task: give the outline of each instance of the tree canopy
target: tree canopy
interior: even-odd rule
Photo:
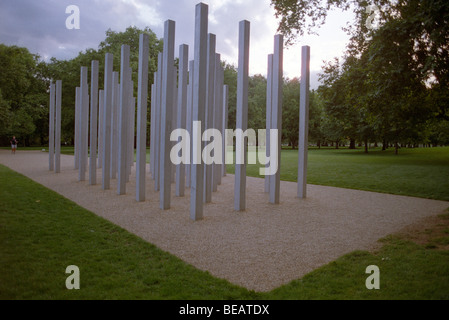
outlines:
[[[27,142],[36,131],[45,126],[45,120],[48,119],[46,106],[47,98],[47,85],[44,73],[45,71],[44,64],[39,60],[39,56],[31,53],[25,48],[0,44],[0,88],[0,134],[4,139],[8,141],[12,135],[20,136],[22,142]]]
[[[99,83],[101,87],[104,80],[103,69],[105,52],[114,54],[114,70],[120,70],[120,52],[122,43],[130,46],[130,64],[134,71],[138,69],[138,54],[139,34],[148,33],[150,40],[149,75],[149,86],[153,81],[153,73],[157,68],[157,53],[162,50],[162,42],[148,27],[142,30],[135,27],[129,27],[123,32],[107,30],[105,40],[100,43],[97,50],[90,48],[80,52],[75,58],[68,60],[59,60],[52,57],[49,62],[42,61],[38,55],[30,53],[26,48],[22,48],[0,44],[0,105],[0,135],[2,143],[6,144],[12,135],[16,135],[21,143],[28,145],[34,144],[45,145],[48,140],[48,118],[49,96],[48,88],[51,80],[62,80],[62,121],[61,125],[62,143],[73,144],[74,124],[75,89],[80,85],[79,75],[81,66],[90,67],[92,60],[98,60],[100,65]],[[134,72],[135,91],[137,89],[137,76]]]
[[[322,84],[318,89],[310,91],[309,122],[309,141],[319,146],[333,144],[337,147],[342,144],[354,148],[364,142],[366,153],[370,142],[382,142],[383,147],[404,145],[431,144],[449,144],[449,65],[448,34],[449,4],[442,0],[400,0],[393,2],[382,0],[365,1],[349,0],[305,1],[301,0],[273,0],[272,3],[280,20],[279,29],[291,45],[302,33],[315,31],[325,21],[328,11],[333,8],[355,11],[356,20],[354,24],[345,30],[352,36],[344,56],[325,63],[320,78]],[[71,60],[59,60],[52,57],[49,62],[41,61],[39,56],[31,53],[25,48],[0,44],[0,137],[5,144],[14,133],[22,143],[45,145],[48,140],[48,88],[51,79],[62,79],[62,142],[73,143],[74,122],[75,89],[79,84],[80,66],[90,66],[92,60],[98,60],[100,64],[99,83],[102,88],[104,56],[107,52],[114,54],[114,70],[120,70],[121,44],[130,45],[130,66],[137,71],[139,34],[144,32],[150,36],[149,87],[153,82],[153,74],[156,70],[158,53],[162,51],[163,44],[149,28],[130,27],[122,32],[107,30],[105,38],[96,49],[87,48]],[[295,148],[298,142],[300,78],[289,79],[285,78],[283,87],[282,142]],[[248,98],[248,127],[255,129],[265,128],[266,78],[260,74],[250,76]],[[229,110],[228,127],[234,129],[236,124],[237,68],[224,61],[224,83],[229,86]],[[378,12],[376,28],[372,28],[367,22],[372,20],[371,11],[366,11],[367,5],[377,5]],[[135,71],[133,77],[136,95],[137,81]]]
[[[353,148],[353,141],[378,141],[395,143],[397,152],[399,144],[435,143],[448,144],[447,139],[440,135],[441,140],[435,139],[436,128],[447,128],[449,119],[449,2],[442,0],[399,0],[395,1],[379,0],[362,1],[352,0],[307,1],[303,0],[272,0],[272,4],[280,21],[278,31],[286,36],[288,45],[294,43],[298,37],[306,33],[313,33],[324,22],[330,9],[337,8],[354,11],[356,19],[353,25],[345,29],[351,37],[342,61],[337,60],[325,63],[321,77],[322,85],[318,91],[324,100],[324,109],[329,121],[325,121],[325,130],[336,138],[349,139]]]

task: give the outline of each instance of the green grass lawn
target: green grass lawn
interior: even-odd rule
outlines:
[[[435,148],[401,148],[399,154],[395,156],[393,148],[382,152],[380,148],[372,149],[366,155],[363,148],[352,150],[345,148],[338,149],[330,148],[310,148],[308,152],[308,163],[307,182],[313,184],[388,193],[449,201],[449,147],[439,147]],[[283,149],[281,155],[281,180],[290,181],[297,181],[298,150]],[[260,177],[259,172],[260,165],[247,165],[247,176]],[[61,147],[61,153],[73,155],[74,147]],[[234,165],[227,165],[228,173],[234,173]],[[43,148],[37,147],[35,148],[21,148],[27,150],[39,150]],[[149,149],[147,149],[147,163],[150,157]]]
[[[331,263],[312,272],[304,277],[267,293],[254,292],[231,284],[227,281],[215,278],[208,273],[199,270],[90,212],[56,193],[5,167],[0,164],[0,202],[2,206],[0,212],[0,299],[274,299],[449,299],[449,250],[438,250],[438,244],[448,245],[449,239],[449,214],[443,215],[440,220],[448,225],[443,236],[439,235],[431,246],[419,245],[400,237],[387,237],[381,250],[375,253],[358,251],[344,256]],[[381,270],[381,290],[369,290],[365,288],[366,266],[376,264]],[[77,265],[80,269],[80,290],[69,290],[65,288],[65,268],[69,265]]]
[[[255,294],[224,281],[213,277],[206,272],[200,271],[117,226],[80,207],[73,202],[21,175],[5,167],[0,165],[0,246],[0,299],[176,299],[223,299],[252,298]],[[65,268],[70,265],[76,265],[80,267],[81,290],[68,290],[65,286]]]
[[[430,243],[418,244],[405,236],[389,236],[382,240],[382,248],[374,253],[359,251],[351,253],[298,279],[267,293],[253,292],[212,276],[208,273],[196,269],[170,254],[82,208],[64,197],[1,165],[0,167],[0,299],[288,299],[449,299],[449,213],[440,217],[441,232],[424,231],[432,236]],[[402,149],[398,157],[390,152],[375,151],[366,155],[360,150],[310,149],[309,154],[309,182],[344,187],[411,195],[448,200],[449,147],[428,149]],[[282,179],[296,181],[296,167],[297,151],[285,150],[282,154]],[[69,265],[80,266],[81,290],[68,290],[65,286],[65,268]],[[368,290],[365,286],[366,275],[365,270],[368,265],[377,265],[380,269],[380,290]],[[250,174],[257,174],[257,165],[248,168]],[[73,149],[63,147],[63,152],[70,154]]]
[[[431,148],[401,149],[398,155],[395,155],[393,149],[385,151],[378,149],[372,150],[366,155],[362,149],[351,150],[347,149],[311,148],[308,152],[308,161],[307,182],[311,184],[323,185],[363,190],[443,200],[449,201],[449,147]],[[290,181],[297,181],[298,150],[282,150],[281,157],[281,180]],[[247,175],[258,177],[260,165],[247,165]],[[227,165],[228,172],[233,172],[233,165]]]

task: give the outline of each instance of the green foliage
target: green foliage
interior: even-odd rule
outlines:
[[[297,77],[292,79],[284,79],[283,86],[282,125],[282,141],[293,147],[298,146],[299,132],[299,106],[300,82]],[[266,101],[267,81],[264,76],[259,74],[249,77],[248,96],[248,127],[255,130],[266,128]],[[224,81],[229,87],[229,97],[228,128],[235,129],[236,121],[236,113],[237,71],[235,67],[225,63]],[[310,101],[309,123],[312,124],[313,137],[319,140],[324,138],[321,132],[322,105],[323,103],[318,93],[312,91],[312,97]]]
[[[13,113],[12,114],[10,119],[11,127],[13,128],[14,132],[17,132],[17,136],[21,137],[29,135],[34,132],[35,128],[32,117],[28,114],[26,108],[20,108],[20,109]]]
[[[113,54],[113,63],[115,72],[120,70],[121,45],[125,44],[130,46],[130,66],[134,72],[133,73],[132,78],[134,85],[134,96],[137,96],[137,89],[138,81],[137,76],[139,48],[139,37],[143,32],[149,36],[149,50],[148,73],[148,95],[147,106],[149,106],[147,113],[147,136],[149,137],[151,129],[150,116],[151,118],[151,85],[154,81],[154,74],[157,70],[158,53],[163,51],[163,39],[158,39],[155,33],[148,27],[140,29],[134,26],[130,26],[123,32],[115,32],[110,29],[106,31],[106,39],[100,43],[99,48],[103,60],[106,52]],[[147,139],[148,143],[149,145],[149,139]]]
[[[441,143],[447,145],[449,145],[449,120],[443,120],[445,119],[440,120],[432,119],[428,121],[427,127],[429,131],[428,136],[428,141],[425,141],[432,144],[434,144]]]
[[[309,32],[324,22],[330,8],[353,9],[356,16],[356,23],[346,29],[351,38],[343,63],[337,60],[326,64],[322,75],[323,85],[319,91],[324,100],[325,118],[322,129],[327,139],[333,141],[345,139],[351,140],[351,147],[355,147],[355,140],[363,141],[367,147],[368,141],[383,141],[385,147],[390,142],[394,143],[398,152],[399,142],[411,144],[424,143],[431,140],[435,144],[447,144],[444,134],[439,140],[434,128],[441,125],[436,123],[443,120],[441,127],[449,117],[449,56],[447,42],[449,35],[449,2],[442,0],[423,0],[397,1],[375,0],[364,1],[344,0],[313,1],[293,0],[271,0],[279,20],[279,31],[285,35],[289,43],[293,43],[298,35]],[[366,22],[372,12],[367,12],[367,6],[375,4],[380,11],[378,17],[378,28],[368,28]]]
[[[420,143],[447,144],[446,130],[449,117],[449,57],[447,49],[449,6],[445,0],[417,0],[392,2],[384,0],[361,1],[349,0],[305,1],[301,0],[271,0],[280,22],[279,29],[287,37],[287,43],[292,43],[300,33],[311,32],[325,21],[328,10],[332,8],[353,9],[356,15],[356,23],[346,30],[351,36],[346,56],[341,62],[337,60],[326,64],[322,76],[323,86],[310,94],[309,119],[309,139],[319,146],[331,142],[338,146],[349,142],[351,148],[355,148],[356,142],[364,142],[367,153],[369,142],[383,142],[384,149],[392,142],[398,151],[400,144],[416,145]],[[100,64],[99,84],[102,88],[104,56],[107,51],[114,55],[114,71],[120,71],[121,44],[130,45],[130,63],[133,71],[138,69],[138,48],[139,34],[146,33],[150,36],[149,87],[157,67],[157,57],[163,46],[162,41],[147,27],[141,30],[135,27],[129,27],[123,32],[107,30],[105,40],[100,43],[97,49],[90,48],[80,52],[76,58],[65,61],[52,58],[49,63],[40,62],[38,56],[30,54],[25,48],[0,46],[0,70],[2,74],[0,81],[0,112],[2,125],[0,132],[4,143],[11,134],[21,135],[20,140],[27,144],[39,142],[42,146],[47,143],[48,120],[48,95],[47,90],[50,79],[61,79],[63,83],[62,126],[62,142],[73,143],[75,90],[79,83],[80,66],[90,66],[91,60],[98,60]],[[282,141],[295,148],[298,143],[299,79],[284,79],[282,119],[283,117]],[[266,79],[259,74],[249,78],[248,105],[248,127],[256,129],[265,128]],[[236,122],[237,71],[235,66],[224,63],[224,83],[229,86],[229,107],[228,128],[234,129]],[[379,28],[371,30],[365,26],[368,14],[365,7],[370,4],[376,4],[381,11]],[[137,75],[134,71],[134,93],[136,95]],[[150,106],[151,92],[147,100]],[[146,126],[149,134],[150,123]]]
[[[64,134],[63,139],[69,142],[73,142],[74,130],[74,112],[76,87],[80,87],[80,67],[85,66],[90,68],[92,59],[99,61],[99,89],[103,88],[104,78],[104,61],[106,53],[113,53],[113,70],[120,72],[121,45],[130,45],[130,66],[133,71],[134,91],[134,96],[137,96],[137,76],[138,64],[139,34],[144,33],[149,34],[149,50],[148,91],[149,93],[147,106],[150,106],[151,98],[151,86],[154,78],[153,74],[157,69],[157,63],[158,53],[162,51],[163,47],[162,40],[157,38],[154,32],[148,27],[141,29],[134,27],[129,27],[123,32],[118,32],[107,29],[105,40],[100,43],[98,49],[87,49],[76,57],[70,60],[59,60],[52,58],[47,67],[48,78],[63,80],[63,91],[62,122],[61,127]],[[148,119],[150,119],[150,107],[148,113]],[[148,132],[151,129],[148,123]]]
[[[309,141],[315,141],[319,148],[325,137],[323,128],[325,119],[324,108],[324,102],[320,94],[314,90],[311,90],[309,98]]]
[[[235,129],[236,123],[236,117],[237,83],[237,70],[235,66],[226,63],[224,66],[224,84],[228,86],[228,129]]]
[[[419,68],[416,60],[410,54],[413,50],[414,44],[410,42],[407,27],[405,21],[392,20],[384,25],[374,34],[366,52],[369,62],[365,68],[369,82],[366,107],[371,114],[379,116],[377,124],[381,128],[379,133],[388,140],[396,142],[406,139],[421,131],[422,125],[431,115],[430,105],[424,103],[426,94],[425,84],[421,80],[418,72]]]
[[[331,6],[334,6],[346,9],[349,8],[349,4],[357,1],[353,0],[328,0],[324,1],[312,0],[271,0],[271,4],[275,10],[275,15],[279,22],[278,31],[282,33],[286,38],[288,44],[294,43],[298,35],[301,36],[305,33],[315,33],[313,29],[323,24],[325,21],[327,13]]]
[[[282,140],[294,148],[298,145],[299,135],[299,105],[300,83],[298,78],[284,80],[283,90],[282,113]]]
[[[261,75],[255,75],[249,78],[248,95],[248,128],[258,129],[262,129],[266,128],[266,121],[265,123],[266,115],[266,98],[267,82],[266,78]]]
[[[266,126],[265,120],[266,116],[265,108],[266,104],[266,84],[267,86],[266,78],[260,75],[249,76],[248,91],[248,128],[251,128],[255,130],[260,129],[264,129]],[[237,71],[236,67],[227,63],[224,63],[224,84],[228,86],[228,129],[235,129],[236,123],[236,112],[237,90]]]
[[[143,32],[149,35],[150,54],[149,59],[149,89],[153,82],[153,74],[157,68],[157,60],[158,52],[162,51],[162,41],[147,27],[142,30],[135,27],[129,27],[123,32],[107,30],[105,40],[100,43],[98,49],[87,49],[71,60],[59,60],[52,57],[48,63],[40,61],[39,56],[29,53],[27,49],[0,44],[0,92],[0,120],[2,125],[0,129],[0,135],[4,144],[11,138],[7,136],[15,134],[21,142],[27,145],[34,144],[46,145],[48,140],[48,108],[49,104],[48,89],[50,80],[62,80],[62,115],[61,122],[62,142],[73,143],[75,99],[76,87],[80,85],[80,69],[82,65],[90,68],[92,60],[99,60],[99,87],[101,88],[104,81],[104,61],[105,53],[112,53],[114,57],[114,71],[120,71],[121,44],[126,44],[130,46],[130,65],[134,70],[138,70],[138,58],[139,36]],[[137,93],[137,72],[133,72],[133,76],[135,96]],[[148,106],[151,100],[151,90],[149,91]],[[148,115],[150,120],[150,113],[148,109]]]
[[[8,134],[10,130],[10,125],[11,117],[10,106],[9,101],[5,100],[0,89],[0,136],[3,136]]]
[[[104,54],[108,52],[113,54],[114,58],[114,70],[120,70],[121,45],[130,45],[130,67],[134,70],[138,70],[139,35],[143,33],[147,34],[149,37],[149,82],[153,84],[153,73],[157,71],[157,61],[158,53],[163,51],[163,43],[162,39],[158,39],[155,33],[148,27],[139,30],[135,25],[127,28],[124,32],[115,32],[110,29],[106,31],[106,39],[99,44],[99,51],[102,55],[104,61]],[[135,77],[133,79],[135,84],[135,88],[137,88],[137,73],[135,73]]]
[[[333,63],[326,64],[321,78],[325,85],[319,87],[319,91],[323,99],[325,113],[326,117],[323,129],[328,140],[337,142],[338,147],[338,141],[347,139],[351,141],[350,148],[355,148],[355,140],[363,141],[367,144],[368,139],[375,139],[370,121],[371,114],[368,111],[366,105],[366,92],[365,79],[366,75],[363,69],[363,60],[349,56],[342,65],[337,58]]]
[[[0,87],[2,90],[4,99],[10,101],[12,110],[17,110],[23,102],[29,92],[34,89],[33,87],[34,83],[33,76],[34,76],[38,57],[32,54],[25,48],[20,48],[16,46],[11,46],[9,47],[3,44],[0,44],[0,69],[2,76],[0,79]]]
[[[1,124],[0,133],[0,137],[4,142],[9,140],[13,134],[24,144],[29,144],[34,137],[39,135],[37,128],[44,125],[47,117],[44,111],[46,102],[46,94],[47,82],[43,73],[44,65],[39,60],[39,56],[32,54],[25,48],[20,48],[16,46],[8,46],[0,44],[0,88],[0,120]]]

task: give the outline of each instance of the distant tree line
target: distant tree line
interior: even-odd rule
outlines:
[[[437,145],[449,145],[449,2],[445,0],[400,0],[396,1],[378,0],[363,1],[357,0],[332,0],[318,1],[296,0],[271,0],[280,22],[279,29],[287,38],[287,43],[294,43],[297,36],[312,31],[324,22],[329,9],[337,7],[346,10],[353,8],[356,18],[354,24],[345,29],[351,37],[344,57],[326,63],[321,78],[322,84],[317,91],[322,109],[312,104],[310,108],[317,108],[322,115],[321,122],[316,132],[311,134],[312,140],[328,140],[338,144],[342,141],[349,141],[350,148],[355,148],[356,144],[362,142],[366,147],[366,153],[370,142],[382,142],[383,149],[392,144],[397,152],[400,146]]]
[[[379,27],[369,29],[365,22],[368,17],[365,7],[368,3],[356,3],[357,22],[347,30],[352,36],[344,58],[326,62],[320,75],[322,86],[310,92],[309,128],[309,143],[318,146],[351,147],[364,146],[367,153],[369,144],[382,145],[383,150],[391,145],[397,150],[402,146],[415,147],[421,145],[449,145],[449,86],[448,13],[449,3],[445,1],[434,1],[426,7],[422,1],[411,0],[392,3],[387,1],[373,1],[382,9]],[[135,72],[138,66],[138,35],[143,32],[150,34],[149,88],[153,82],[153,74],[157,68],[157,56],[164,45],[149,28],[141,29],[130,27],[123,32],[107,31],[105,40],[100,43],[97,49],[87,49],[71,60],[58,60],[53,58],[47,63],[24,48],[0,44],[0,144],[7,145],[12,135],[16,135],[22,145],[38,145],[45,146],[48,142],[48,90],[50,79],[61,79],[63,83],[62,120],[62,143],[73,144],[74,124],[75,89],[79,84],[80,66],[90,66],[91,60],[98,60],[100,64],[99,84],[102,88],[104,56],[106,52],[114,53],[114,71],[120,71],[120,48],[123,43],[131,46],[131,66]],[[300,78],[284,79],[283,93],[282,134],[283,144],[296,148],[298,144]],[[248,128],[265,129],[266,78],[260,74],[249,77],[249,95]],[[318,23],[327,11],[314,2],[285,0],[273,1],[278,17],[287,17],[295,12],[300,16],[305,10],[316,17],[314,24]],[[223,61],[225,82],[229,87],[229,111],[228,128],[235,128],[236,116],[237,68]],[[306,26],[296,24],[295,19],[281,19],[280,30],[286,35],[287,43],[292,43],[296,34],[300,34]],[[329,0],[329,6],[337,5],[343,7],[354,3],[348,0]],[[134,71],[134,94],[137,95],[137,79]],[[151,92],[147,100],[150,107]],[[150,132],[150,126],[148,122],[148,137]]]
[[[12,136],[15,135],[21,144],[29,144],[33,143],[35,139],[45,140],[48,135],[48,98],[47,93],[48,82],[46,79],[46,64],[40,61],[38,56],[30,53],[26,48],[21,48],[14,46],[9,47],[0,43],[0,135],[3,145],[8,144]]]
[[[87,49],[71,60],[59,60],[52,57],[49,62],[42,61],[38,55],[30,53],[26,48],[22,48],[0,44],[0,144],[7,145],[12,134],[18,137],[19,143],[24,146],[38,145],[43,146],[48,144],[49,85],[51,80],[62,80],[62,103],[61,144],[73,145],[74,140],[75,98],[76,87],[80,85],[80,70],[81,66],[89,67],[88,81],[90,82],[90,68],[92,60],[98,60],[100,65],[99,80],[99,87],[103,88],[104,78],[104,54],[108,52],[113,54],[114,71],[120,71],[120,61],[121,45],[126,44],[130,46],[130,65],[134,71],[138,70],[138,50],[140,33],[148,33],[150,40],[149,63],[149,89],[153,81],[153,74],[157,69],[157,57],[163,46],[162,40],[158,38],[149,28],[141,29],[134,27],[129,27],[124,32],[106,31],[106,39],[99,44],[98,49]],[[137,71],[133,75],[135,97],[137,92]],[[148,105],[150,105],[151,97],[148,97]],[[148,133],[151,131],[148,124]]]

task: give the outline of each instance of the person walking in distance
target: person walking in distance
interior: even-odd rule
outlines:
[[[14,135],[10,141],[12,149],[12,152],[14,155],[17,148],[18,141]]]

